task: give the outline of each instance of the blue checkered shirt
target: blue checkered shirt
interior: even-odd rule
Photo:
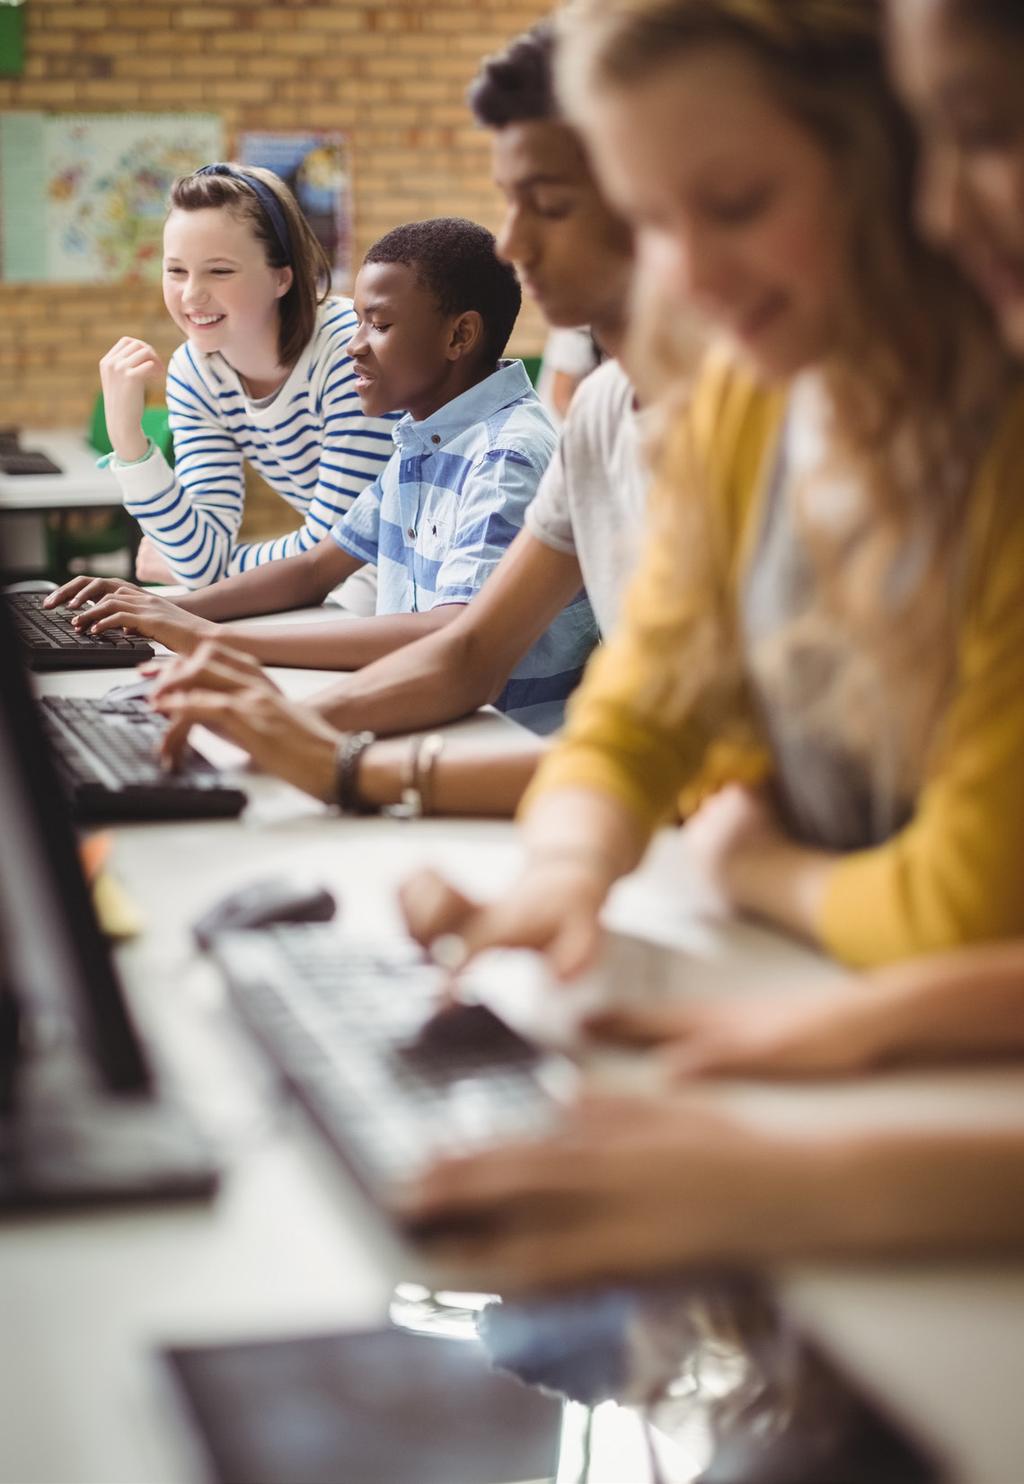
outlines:
[[[333,538],[348,554],[378,567],[377,614],[426,612],[438,605],[469,602],[476,595],[522,527],[524,514],[556,446],[556,434],[519,361],[504,361],[494,373],[420,422],[406,415],[392,429],[396,451],[384,470],[332,530]],[[534,731],[548,734],[561,724],[566,699],[579,681],[585,661],[597,641],[597,627],[585,593],[578,594],[516,667],[496,705]]]

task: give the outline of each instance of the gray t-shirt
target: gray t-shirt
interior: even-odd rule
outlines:
[[[618,362],[611,359],[586,378],[575,395],[556,452],[525,515],[525,528],[542,543],[561,553],[577,556],[585,586],[602,635],[606,637],[616,624],[620,603],[642,544],[649,476],[641,452],[641,415],[635,411],[633,388]]]
[[[833,535],[854,534],[862,523],[862,492],[855,483],[827,474],[827,409],[819,378],[806,373],[793,386],[780,448],[763,499],[759,529],[741,600],[745,656],[753,696],[772,750],[779,801],[787,826],[798,839],[817,848],[845,851],[870,848],[890,838],[908,819],[913,806],[896,785],[898,740],[879,677],[868,663],[859,667],[860,690],[857,699],[861,710],[877,719],[868,757],[852,751],[843,738],[843,715],[836,710],[835,675],[850,662],[842,633],[823,634],[819,617],[812,642],[799,639],[795,627],[814,601],[815,566],[794,507],[795,487],[811,479],[813,501],[804,518],[833,528]]]

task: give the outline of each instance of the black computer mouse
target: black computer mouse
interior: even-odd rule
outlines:
[[[337,905],[333,894],[322,885],[289,877],[270,877],[254,881],[220,899],[193,924],[194,937],[201,948],[208,949],[213,938],[222,933],[263,928],[274,924],[330,921],[334,917]]]
[[[539,1050],[485,1004],[477,1002],[457,1002],[444,1005],[431,1013],[401,1049],[404,1057],[427,1064],[455,1059],[462,1060],[508,1062],[531,1062],[537,1059]]]

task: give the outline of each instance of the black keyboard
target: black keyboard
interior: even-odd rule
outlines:
[[[135,665],[153,657],[153,647],[147,641],[119,630],[97,635],[79,633],[71,625],[68,612],[60,609],[43,609],[42,603],[47,594],[36,592],[16,592],[4,594],[24,646],[28,665],[37,670],[122,667]]]
[[[570,1064],[539,1050],[481,1004],[454,1012],[460,1018],[447,1034],[422,1032],[437,1005],[442,974],[405,941],[367,942],[329,926],[308,924],[221,935],[211,949],[224,974],[237,1010],[353,1175],[379,1206],[386,1207],[397,1183],[421,1170],[436,1156],[488,1147],[512,1139],[541,1134],[557,1124],[561,1098],[571,1083]]]
[[[226,783],[221,774],[195,750],[188,747],[179,772],[164,771],[156,752],[167,724],[140,700],[119,702],[47,696],[40,701],[44,725],[76,817],[83,820],[235,817],[245,806],[246,794]]]
[[[63,473],[61,467],[41,451],[33,450],[14,449],[7,451],[0,451],[0,472],[8,475],[23,476],[32,476]]]

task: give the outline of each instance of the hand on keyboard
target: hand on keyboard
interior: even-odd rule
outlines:
[[[43,606],[47,608],[56,608],[65,606],[71,610],[76,610],[101,598],[120,591],[141,591],[119,578],[82,576],[77,576],[50,592],[43,601]]]
[[[237,669],[218,659],[203,667],[207,688],[182,692],[168,689],[169,683],[162,683],[150,703],[171,721],[164,742],[164,757],[173,762],[185,745],[192,725],[204,725],[246,750],[259,767],[283,779],[316,798],[331,803],[336,791],[336,757],[341,735],[314,710],[291,702],[267,685],[254,684]]]
[[[422,869],[402,885],[399,899],[411,936],[431,952],[443,949],[437,960],[452,973],[459,972],[476,954],[493,947],[533,948],[545,954],[556,977],[566,980],[575,978],[593,964],[601,945],[599,914],[606,890],[603,877],[589,869],[586,861],[574,854],[538,862],[496,902],[483,904],[471,899],[431,868]]]
[[[758,1212],[771,1209],[778,1162],[775,1141],[692,1097],[605,1097],[581,1099],[557,1131],[438,1161],[422,1176],[409,1182],[395,1215],[412,1235],[429,1242],[432,1255],[469,1288],[507,1293],[615,1279],[643,1279],[693,1262],[714,1261],[758,1248]]]
[[[195,691],[210,691],[222,694],[237,694],[243,691],[266,690],[273,694],[280,694],[279,688],[255,658],[216,639],[203,641],[193,654],[176,658],[153,668],[151,673],[158,677],[153,689],[154,700],[174,693],[183,696]]]
[[[75,615],[72,621],[81,632],[102,633],[117,627],[140,634],[178,652],[192,653],[204,637],[212,637],[217,631],[216,624],[189,613],[171,599],[123,585],[114,592],[102,597],[89,609]]]

